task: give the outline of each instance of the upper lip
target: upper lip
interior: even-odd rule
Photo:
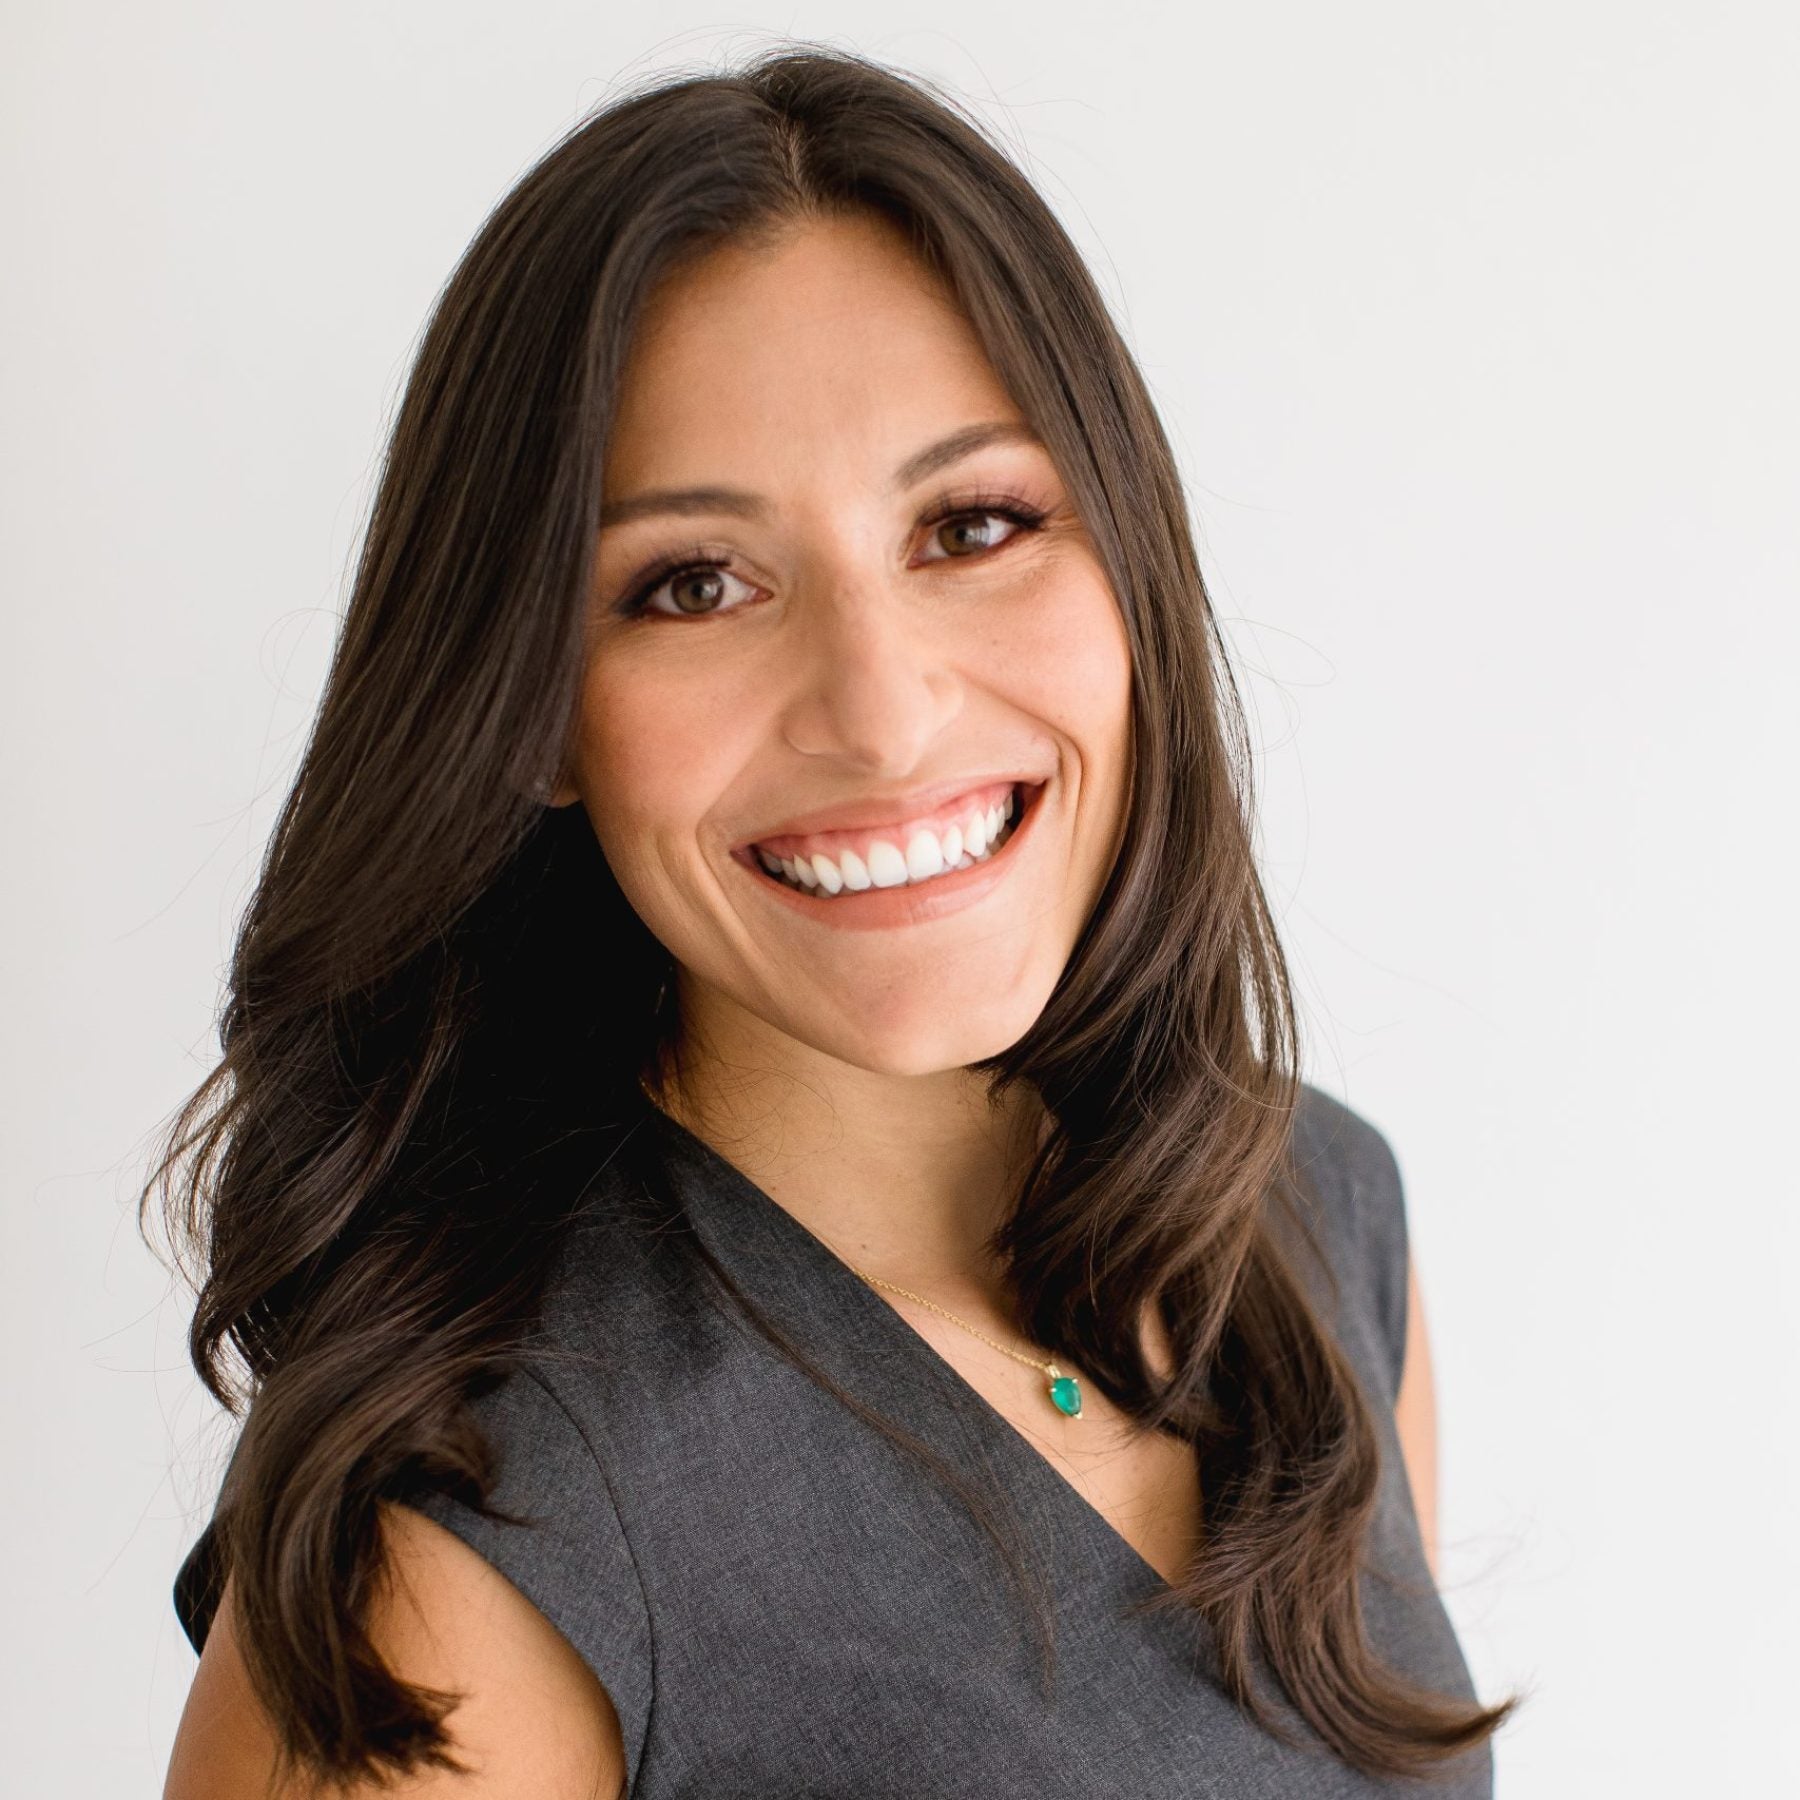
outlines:
[[[1031,787],[1039,786],[1043,778],[1021,772],[996,771],[992,773],[963,776],[889,796],[871,796],[785,819],[741,841],[737,847],[745,851],[758,842],[779,837],[840,830],[873,830],[898,825],[934,812],[966,794],[1003,783]]]

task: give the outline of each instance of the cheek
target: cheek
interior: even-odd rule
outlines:
[[[996,668],[1004,671],[1004,692],[1013,705],[1038,718],[1071,741],[1084,763],[1084,782],[1105,782],[1121,759],[1130,728],[1131,664],[1129,643],[1117,603],[1098,568],[1084,568],[1044,583],[1008,619],[1006,632],[988,646]]]
[[[741,728],[742,704],[709,694],[691,670],[637,666],[625,657],[610,661],[597,658],[584,684],[576,759],[580,766],[585,803],[608,860],[619,873],[656,856],[659,842],[695,843],[695,831],[730,783],[730,772],[742,758],[729,732]]]

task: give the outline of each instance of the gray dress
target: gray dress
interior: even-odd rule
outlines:
[[[1168,1585],[1092,1504],[884,1300],[770,1196],[668,1115],[648,1106],[584,1205],[548,1289],[540,1355],[474,1404],[503,1464],[493,1503],[536,1524],[496,1524],[440,1493],[415,1502],[504,1573],[570,1642],[611,1694],[622,1726],[632,1799],[948,1800],[952,1797],[1341,1800],[1379,1794],[1492,1796],[1491,1752],[1481,1745],[1430,1783],[1371,1780],[1332,1757],[1270,1682],[1260,1686],[1301,1747],[1285,1746],[1253,1724],[1216,1685],[1210,1629],[1193,1614],[1128,1617],[1128,1606]],[[1357,1114],[1308,1087],[1295,1125],[1299,1159],[1320,1193],[1319,1228],[1340,1283],[1337,1331],[1373,1402],[1384,1466],[1362,1591],[1366,1625],[1378,1652],[1429,1686],[1473,1700],[1469,1672],[1428,1571],[1393,1424],[1406,1327],[1406,1224],[1398,1169],[1385,1138]],[[944,1457],[978,1487],[998,1481],[1050,1586],[1055,1618],[1055,1683],[1045,1695],[1038,1637],[990,1537],[940,1480],[801,1371],[711,1290],[689,1229],[775,1325],[833,1380]],[[196,1644],[206,1625],[194,1569],[185,1565],[176,1603]]]

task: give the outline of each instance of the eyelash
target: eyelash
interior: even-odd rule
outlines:
[[[980,494],[939,502],[920,519],[920,528],[929,530],[958,518],[1000,517],[1021,528],[990,550],[970,556],[938,559],[948,561],[972,561],[1004,550],[1018,538],[1039,527],[1049,515],[1047,511],[1002,494]],[[657,563],[641,577],[614,609],[624,617],[677,615],[650,615],[646,601],[663,585],[676,576],[712,570],[727,570],[731,559],[706,555],[698,546]],[[715,615],[695,614],[686,616],[698,618]]]

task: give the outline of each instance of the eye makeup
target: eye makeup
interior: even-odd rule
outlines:
[[[965,555],[954,554],[928,559],[933,564],[987,561],[1041,526],[1051,512],[1007,493],[985,491],[946,497],[929,508],[918,520],[918,530],[927,531],[960,518],[1001,517],[1017,528],[1000,543]],[[663,617],[710,618],[739,608],[725,607],[699,613],[670,613],[650,608],[649,602],[661,588],[676,577],[710,571],[730,572],[731,555],[715,545],[698,543],[664,556],[634,577],[610,610],[620,618]]]

